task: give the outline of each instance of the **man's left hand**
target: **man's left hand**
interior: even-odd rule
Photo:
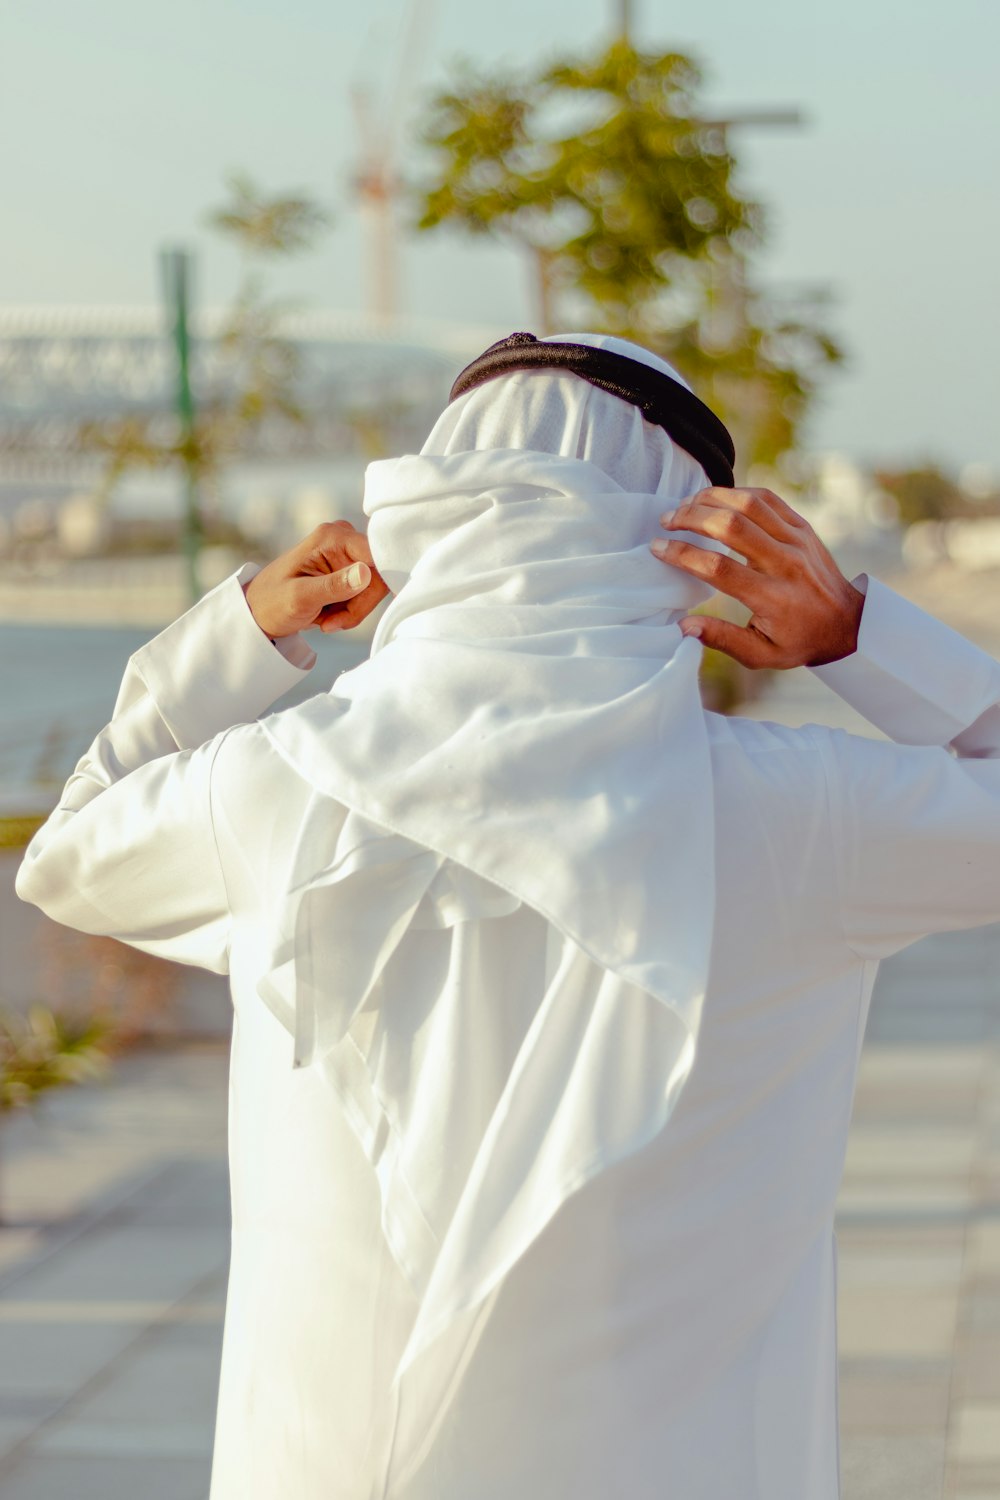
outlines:
[[[653,541],[651,548],[658,557],[743,603],[752,613],[746,626],[708,616],[687,616],[680,629],[748,667],[789,668],[802,665],[817,666],[846,657],[856,650],[865,597],[847,580],[808,522],[776,495],[765,489],[712,488],[702,491],[663,518],[664,529],[697,533],[721,542],[746,559],[745,563],[679,539]]]
[[[390,591],[375,568],[366,536],[344,519],[321,524],[300,543],[267,565],[244,588],[245,598],[257,624],[271,639],[279,639],[316,626],[325,633],[357,626]]]

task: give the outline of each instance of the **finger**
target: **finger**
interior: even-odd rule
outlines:
[[[769,489],[743,487],[731,490],[713,486],[703,493],[711,503],[734,505],[755,519],[765,528],[769,523],[775,526],[784,525],[793,533],[809,527],[809,522],[781,497]]]
[[[686,617],[680,624],[685,634],[700,638],[703,645],[722,652],[749,669],[776,665],[778,648],[752,628],[739,626],[729,621],[709,616]]]
[[[366,618],[390,592],[388,587],[377,571],[373,570],[371,581],[368,588],[344,603],[334,603],[324,610],[319,622],[320,629],[325,633],[354,628]]]
[[[700,579],[721,592],[740,601],[753,610],[762,603],[767,580],[764,575],[747,565],[739,563],[723,554],[691,543],[658,539],[650,544],[652,552],[664,562]]]
[[[790,544],[777,539],[740,511],[698,502],[692,502],[663,520],[665,527],[670,530],[694,533],[716,540],[756,564],[761,570],[782,575],[794,568],[796,552]]]
[[[780,498],[771,491],[761,489],[710,487],[695,495],[670,514],[675,517],[688,506],[698,505],[742,515],[776,540],[785,542],[794,541],[808,523]]]
[[[298,579],[296,586],[296,594],[303,617],[314,619],[318,617],[323,609],[332,604],[344,603],[364,591],[371,581],[371,570],[365,563],[357,562],[336,572]]]
[[[355,561],[362,561],[374,569],[374,564],[371,549],[367,535],[363,532],[355,530],[345,540],[345,549],[349,557]]]
[[[354,561],[347,568],[342,568],[326,577],[324,581],[328,590],[326,602],[342,602],[353,598],[364,591],[370,585],[372,574],[371,568],[364,561]]]
[[[354,527],[346,519],[320,523],[291,550],[297,559],[304,560],[328,553],[332,556],[338,549],[342,560],[346,543],[354,531]]]
[[[334,530],[341,523],[332,523],[311,554],[313,565],[316,569],[331,572],[339,570],[348,562],[362,562],[373,568],[371,548],[366,535],[353,529],[345,522],[343,530]]]

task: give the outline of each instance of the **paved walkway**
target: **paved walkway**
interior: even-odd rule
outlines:
[[[134,1056],[118,1063],[112,1084],[51,1095],[37,1121],[19,1117],[5,1128],[0,1204],[11,1225],[0,1231],[0,1495],[7,1500],[197,1500],[207,1496],[228,1251],[228,1197],[225,1129],[227,1048],[218,1044],[159,1055]]]
[[[40,1117],[11,1120],[0,1137],[0,1207],[12,1222],[0,1231],[0,1495],[6,1500],[204,1500],[207,1494],[228,1242],[225,1152],[226,1048],[207,1043],[179,1051],[130,1057],[119,1064],[110,1085],[51,1095]],[[1000,1495],[1000,927],[924,942],[886,965],[879,978],[866,1043],[839,1213],[841,1404],[844,1500],[997,1500]],[[781,678],[756,713],[795,722],[814,717],[854,725],[806,674]]]

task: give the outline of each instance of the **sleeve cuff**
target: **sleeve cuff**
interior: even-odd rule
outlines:
[[[867,595],[855,654],[811,671],[871,723],[900,744],[948,746],[1000,701],[1000,665],[968,640],[874,578],[862,574],[853,583]]]
[[[232,725],[259,717],[279,697],[300,682],[317,658],[299,634],[273,644],[257,625],[248,607],[241,585],[259,571],[257,564],[245,564],[133,655],[130,663],[145,685],[180,748],[194,748]]]
[[[292,665],[304,671],[311,670],[317,659],[317,652],[307,644],[301,633],[277,639],[273,639],[265,635],[256,624],[250,611],[244,593],[244,603],[255,627],[268,643],[276,650]],[[260,564],[248,562],[239,569],[235,576],[242,589],[262,569]]]

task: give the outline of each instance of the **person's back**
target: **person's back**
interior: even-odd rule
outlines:
[[[331,1095],[311,1075],[288,1072],[280,1028],[260,1005],[238,1006],[234,1062],[234,1205],[249,1238],[260,1222],[270,1266],[266,1341],[247,1362],[243,1345],[261,1271],[254,1255],[236,1263],[229,1315],[238,1347],[224,1367],[223,1407],[246,1414],[266,1399],[273,1421],[302,1422],[301,1359],[307,1340],[324,1369],[310,1441],[299,1432],[302,1478],[324,1472],[337,1493],[357,1465],[386,1465],[391,1494],[419,1500],[504,1496],[516,1489],[548,1496],[659,1495],[666,1474],[690,1497],[836,1497],[836,1379],[834,1203],[843,1163],[859,1051],[878,957],[919,936],[935,900],[934,927],[973,925],[1000,913],[997,885],[912,863],[903,848],[881,934],[851,923],[873,894],[859,888],[845,901],[845,872],[856,881],[851,823],[837,810],[852,773],[897,778],[901,752],[821,729],[800,730],[709,715],[716,800],[716,928],[697,1062],[667,1129],[657,1140],[571,1197],[509,1276],[454,1393],[426,1378],[402,1385],[398,1411],[388,1385],[415,1318],[416,1300],[381,1241],[379,1194]],[[560,960],[560,937],[535,913],[521,909],[456,927],[430,927],[404,936],[381,983],[404,996],[418,1033],[446,976],[459,994],[488,973],[494,1025],[486,1044],[499,1064],[520,1035],[519,1012]],[[273,780],[273,748],[256,725],[231,736],[223,753],[217,827],[227,871],[244,868],[247,906],[233,945],[234,973],[241,963],[240,930],[247,931],[247,965],[267,921],[266,868],[277,861],[293,798],[248,840],[242,812]],[[255,1492],[274,1426],[255,1451],[241,1419],[217,1460],[219,1494]],[[909,750],[903,762],[933,776],[937,753]],[[980,838],[995,863],[998,812]],[[298,807],[308,807],[312,790],[301,782]],[[230,872],[230,893],[238,909],[241,887]],[[316,1259],[316,1235],[328,1236],[325,1255]],[[427,1459],[404,1484],[415,1457]]]
[[[205,602],[135,659],[151,707],[132,691],[26,864],[20,889],[63,920],[230,972],[235,1015],[230,1103],[234,1237],[211,1500],[377,1496],[421,1500],[682,1495],[690,1500],[835,1500],[837,1483],[834,1211],[863,1026],[877,959],[925,933],[1000,916],[1000,666],[871,582],[859,637],[848,643],[810,534],[773,496],[715,492],[674,509],[678,532],[733,543],[752,567],[676,543],[661,587],[637,554],[579,588],[609,518],[601,508],[580,546],[565,532],[556,569],[527,557],[504,515],[531,516],[539,471],[513,457],[487,462],[520,474],[523,492],[465,489],[460,454],[440,460],[455,494],[431,509],[444,552],[418,546],[371,669],[327,699],[218,733],[271,701],[234,685],[272,646],[246,641],[230,592]],[[683,569],[726,586],[783,589],[800,661],[840,659],[824,671],[882,729],[925,750],[701,714],[692,648],[675,628],[689,601],[652,622],[649,599],[683,601]],[[591,503],[593,454],[553,466],[548,509]],[[665,456],[657,437],[653,473],[592,503],[619,503],[641,535]],[[210,632],[227,627],[227,702],[208,704]],[[485,560],[457,549],[460,517],[493,549]],[[397,689],[392,674],[423,660],[428,671]],[[524,795],[496,796],[514,767]],[[679,468],[673,507],[696,488]],[[393,551],[372,528],[377,563]],[[861,598],[842,580],[847,617]],[[416,485],[397,497],[416,515]],[[719,644],[744,649],[716,622]]]
[[[379,1195],[333,1096],[306,1072],[289,1073],[282,1029],[260,1005],[237,1006],[233,1064],[233,1189],[238,1238],[228,1318],[234,1332],[223,1370],[222,1408],[241,1414],[215,1462],[219,1494],[267,1494],[261,1474],[277,1432],[294,1431],[302,1468],[295,1481],[324,1473],[333,1494],[356,1479],[371,1430],[380,1463],[404,1460],[385,1493],[440,1500],[472,1493],[487,1500],[519,1491],[548,1496],[659,1495],[665,1473],[689,1496],[834,1496],[813,1471],[830,1476],[837,1363],[832,1315],[832,1208],[843,1157],[869,974],[844,943],[820,758],[809,736],[743,721],[713,724],[719,842],[716,938],[696,1064],[667,1129],[657,1140],[571,1197],[508,1277],[455,1393],[440,1391],[424,1369],[402,1383],[398,1414],[388,1383],[411,1330],[417,1301],[381,1244]],[[380,982],[405,998],[418,1034],[445,977],[459,994],[488,975],[495,1020],[489,1037],[471,1038],[502,1062],[522,1034],[519,1015],[561,959],[561,939],[537,913],[523,910],[407,933]],[[237,919],[231,958],[234,973],[254,966],[270,903],[260,900],[290,812],[310,805],[307,783],[248,838],[241,811],[273,783],[272,748],[257,727],[232,734],[221,754],[216,830]],[[321,1337],[311,1356],[324,1368],[311,1433],[301,1433],[303,1348]],[[262,1271],[251,1242],[256,1228],[269,1263],[267,1309],[255,1308]],[[272,1416],[256,1447],[247,1415],[263,1403]],[[398,1488],[419,1449],[417,1435],[432,1440],[425,1464]],[[247,1360],[246,1329],[264,1317],[262,1342]],[[281,1444],[280,1473],[287,1480],[288,1448]]]

